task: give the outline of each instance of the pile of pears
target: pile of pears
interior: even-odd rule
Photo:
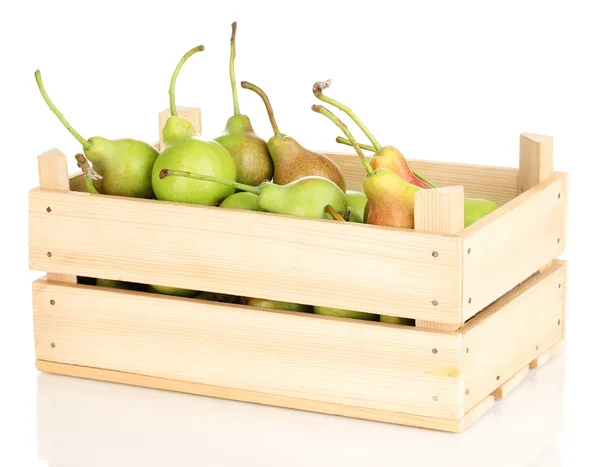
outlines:
[[[414,229],[414,201],[417,191],[438,187],[435,183],[411,168],[400,151],[392,146],[383,146],[349,107],[323,93],[332,81],[316,82],[312,90],[316,98],[348,116],[366,136],[370,144],[358,143],[345,124],[326,105],[313,105],[312,110],[325,116],[344,133],[335,140],[353,147],[365,169],[363,192],[347,191],[343,172],[332,160],[323,154],[305,148],[298,141],[279,130],[269,98],[261,88],[246,81],[241,81],[241,87],[254,93],[262,99],[274,134],[267,142],[255,133],[249,117],[240,111],[235,73],[237,23],[233,23],[230,44],[229,73],[233,102],[233,114],[226,123],[224,133],[211,140],[203,138],[196,130],[191,121],[178,115],[175,96],[176,80],[183,66],[189,58],[205,50],[203,45],[192,48],[178,62],[172,75],[169,88],[170,115],[162,131],[164,149],[160,152],[151,144],[130,138],[111,140],[96,136],[86,139],[72,127],[50,99],[44,87],[40,70],[35,71],[36,82],[43,98],[53,113],[82,146],[83,154],[77,154],[78,164],[84,172],[88,189],[92,194],[133,197],[329,220],[377,225],[406,229]],[[87,284],[94,283],[99,286],[151,292],[259,307],[408,325],[415,324],[412,320],[355,311],[206,292],[156,285],[148,285],[105,279],[82,278],[80,282]],[[470,225],[496,209],[497,205],[487,200],[466,198],[464,226]],[[369,160],[362,150],[373,152]]]

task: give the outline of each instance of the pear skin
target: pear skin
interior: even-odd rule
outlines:
[[[153,290],[161,294],[177,296],[184,297],[191,297],[195,296],[198,292],[194,290],[173,287],[154,285],[149,285]]]
[[[342,309],[333,308],[321,306],[315,306],[314,309],[315,314],[348,318],[358,319],[363,320],[376,321],[379,319],[379,315],[370,313],[361,312]]]
[[[270,300],[257,298],[248,297],[244,297],[242,300],[242,304],[249,306],[259,307],[264,308],[277,309],[291,311],[310,313],[313,311],[311,306],[287,302]]]
[[[338,166],[329,158],[322,154],[306,149],[290,136],[276,135],[269,140],[268,145],[269,151],[274,163],[274,171],[273,180],[275,184],[285,185],[301,178],[309,176],[318,176],[329,179],[339,186],[342,191],[346,191],[346,183],[342,173]]]
[[[373,169],[382,168],[387,168],[395,173],[408,183],[426,189],[433,187],[416,176],[412,171],[402,153],[397,149],[391,146],[385,146],[382,150],[373,156],[370,161],[371,165]]]
[[[218,206],[222,208],[235,209],[247,210],[256,211],[262,211],[258,205],[258,195],[253,193],[243,192],[238,192],[228,197]]]
[[[389,169],[380,168],[364,180],[363,187],[369,201],[365,210],[365,223],[407,229],[414,229],[414,215],[415,193],[422,189],[408,183]]]

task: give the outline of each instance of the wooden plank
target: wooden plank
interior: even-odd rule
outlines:
[[[492,394],[495,400],[502,400],[520,384],[525,380],[529,373],[529,366],[527,366],[522,369],[514,376],[512,377],[503,384],[496,389]]]
[[[79,285],[63,285],[39,280],[34,283],[34,308],[36,355],[38,359],[230,388],[394,412],[460,420],[463,416],[459,366],[460,336],[450,333],[437,333],[401,326],[293,312],[286,312],[134,292]]]
[[[69,192],[70,189],[66,157],[62,152],[54,148],[38,156],[38,164],[40,187],[44,190],[55,190],[61,192]],[[77,283],[77,276],[67,273],[59,273],[49,272],[48,275],[51,280],[64,282]],[[49,204],[43,208],[43,212],[47,218],[53,216],[53,206]],[[44,254],[50,257],[53,253],[51,249],[47,248]],[[30,223],[30,232],[32,227]]]
[[[185,118],[191,121],[198,134],[202,134],[201,113],[200,108],[183,106],[177,106],[177,110],[178,116]],[[161,152],[164,146],[162,135],[162,131],[168,119],[171,115],[170,109],[165,109],[159,113],[159,144],[157,149]]]
[[[81,192],[85,193],[89,192],[86,184],[86,179],[85,175],[81,172],[77,172],[69,175],[69,185],[70,191]]]
[[[535,369],[539,368],[544,365],[554,357],[560,354],[564,348],[565,344],[565,340],[563,338],[562,340],[540,355],[529,364],[529,368]]]
[[[361,419],[452,432],[458,432],[464,430],[487,411],[493,403],[493,398],[487,398],[469,412],[460,420],[456,420],[422,416],[339,404],[251,391],[220,387],[197,383],[155,377],[104,369],[37,360],[36,367],[39,371],[48,373],[135,386],[179,392],[184,393],[259,404]]]
[[[520,136],[520,153],[519,176],[519,193],[523,193],[552,175],[554,171],[553,166],[553,138],[550,136],[522,133]]]
[[[435,189],[423,190],[416,193],[415,200],[415,230],[443,234],[456,234],[464,228],[464,187],[458,186]],[[457,322],[448,324],[422,320],[416,320],[416,326],[431,329],[454,331],[462,325],[463,320],[461,315]],[[458,288],[462,286],[462,270],[456,278]]]
[[[562,339],[562,327],[558,323],[563,313],[564,290],[557,285],[564,281],[566,270],[563,261],[555,260],[537,275],[508,294],[466,324],[462,330],[463,346],[463,367],[465,387],[465,410],[468,410],[494,391],[540,355]]]
[[[559,173],[553,175],[476,223],[462,231],[463,245],[463,318],[466,320],[513,288],[515,284],[524,280],[562,253],[565,249],[566,175]]]
[[[148,200],[109,196],[94,196],[82,193],[53,193],[33,189],[30,193],[30,265],[32,269],[170,286],[324,306],[442,322],[456,323],[460,312],[459,263],[459,238],[362,224],[327,221]],[[54,207],[50,218],[45,211],[49,202]],[[50,249],[53,257],[45,255]]]
[[[408,160],[410,166],[419,171],[442,187],[451,186],[463,186],[467,197],[487,199],[501,205],[506,203],[519,195],[518,184],[519,170],[515,168],[429,161],[417,160]],[[344,174],[349,189],[362,191],[362,184],[365,177],[365,170],[356,155],[345,153],[339,153],[325,152],[325,154],[336,162]]]

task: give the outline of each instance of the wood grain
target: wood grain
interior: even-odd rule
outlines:
[[[552,358],[560,354],[564,348],[565,344],[565,340],[563,338],[562,340],[540,355],[532,361],[528,366],[533,369],[537,369],[549,362]]]
[[[460,420],[429,417],[351,406],[335,403],[324,402],[285,396],[280,396],[252,391],[218,387],[202,384],[102,369],[37,360],[36,365],[37,369],[43,372],[74,377],[185,393],[294,409],[349,417],[451,432],[459,432],[465,429],[489,410],[493,404],[493,397],[487,398],[469,412]]]
[[[34,283],[34,308],[36,353],[37,359],[230,388],[401,413],[459,420],[463,417],[459,379],[460,335],[422,331],[409,327],[300,313],[269,310],[151,294],[79,285],[64,285],[39,280]]]
[[[419,171],[442,187],[453,186],[463,186],[467,197],[487,199],[496,203],[502,205],[519,195],[518,186],[519,169],[514,168],[489,166],[417,160],[408,160],[410,166]],[[365,170],[356,155],[345,153],[339,153],[325,152],[325,154],[336,162],[344,174],[349,190],[362,191],[362,184],[365,177]]]
[[[522,369],[515,375],[509,379],[495,390],[492,394],[495,400],[502,400],[520,384],[525,380],[529,373],[529,366],[527,366]]]
[[[198,134],[202,134],[201,112],[200,108],[183,106],[176,106],[178,115],[191,121]],[[159,143],[157,148],[160,152],[164,148],[164,144],[162,135],[162,131],[168,119],[171,115],[170,109],[165,109],[159,113]]]
[[[423,190],[415,194],[415,230],[433,233],[450,234],[456,234],[464,228],[464,188],[459,186]],[[457,330],[463,323],[462,314],[456,323],[448,324],[422,320],[416,320],[416,326],[425,328],[452,331]],[[462,269],[456,278],[458,287],[462,287]]]
[[[83,193],[63,193],[32,190],[30,194],[30,265],[32,269],[178,287],[346,309],[442,322],[456,323],[460,314],[459,262],[459,238],[362,224],[307,219],[270,214],[111,196],[93,196]],[[48,202],[53,206],[52,216],[46,216]],[[51,249],[53,257],[45,255]]]
[[[70,188],[66,157],[62,152],[54,148],[38,156],[39,181],[41,189],[63,192],[69,192]],[[56,281],[75,283],[77,282],[77,277],[69,273],[60,273],[48,272],[49,279]],[[53,215],[52,205],[48,204],[41,212],[45,214],[47,218]],[[52,250],[46,250],[44,254],[49,255],[53,254]],[[31,233],[32,227],[30,222],[29,228]]]
[[[562,317],[564,298],[564,289],[557,286],[564,281],[566,270],[563,261],[555,260],[538,274],[498,301],[467,323],[462,330],[463,352],[463,366],[465,389],[465,411],[469,409],[493,392],[550,347],[562,340],[562,326],[557,322]]]
[[[523,193],[552,175],[554,171],[553,166],[553,138],[549,136],[524,133],[520,135],[520,153],[519,176],[519,193]]]
[[[561,254],[564,250],[566,199],[566,174],[557,173],[553,175],[460,233],[463,239],[463,319],[468,319]]]

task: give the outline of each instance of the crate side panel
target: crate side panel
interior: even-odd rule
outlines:
[[[170,286],[340,308],[443,322],[457,323],[460,319],[459,256],[459,238],[359,224],[297,218],[277,215],[136,199],[75,193],[64,194],[31,190],[30,195],[30,256],[32,269]],[[46,211],[46,206],[52,206],[51,214]]]
[[[463,361],[465,389],[470,391],[465,397],[465,410],[468,410],[514,376],[539,355],[562,340],[562,318],[564,302],[564,288],[558,286],[565,281],[566,268],[564,262],[556,260],[537,275],[492,305],[466,325],[463,331]]]
[[[205,384],[382,410],[453,419],[462,419],[459,356],[461,347],[459,334],[420,331],[413,328],[298,313],[273,311],[187,299],[77,285],[65,286],[40,280],[34,284],[35,339],[37,359],[100,368]]]
[[[519,172],[517,168],[500,167],[442,162],[438,162],[418,160],[408,160],[409,165],[414,169],[419,171],[441,187],[454,186],[464,186],[466,197],[487,199],[501,205],[506,203],[519,195],[518,186]],[[362,191],[362,184],[365,177],[365,170],[356,155],[326,152],[326,154],[339,165],[346,179],[348,189]]]
[[[566,176],[562,174],[555,174],[489,215],[480,222],[463,231],[463,316],[466,320],[509,291],[562,253],[565,246]]]

